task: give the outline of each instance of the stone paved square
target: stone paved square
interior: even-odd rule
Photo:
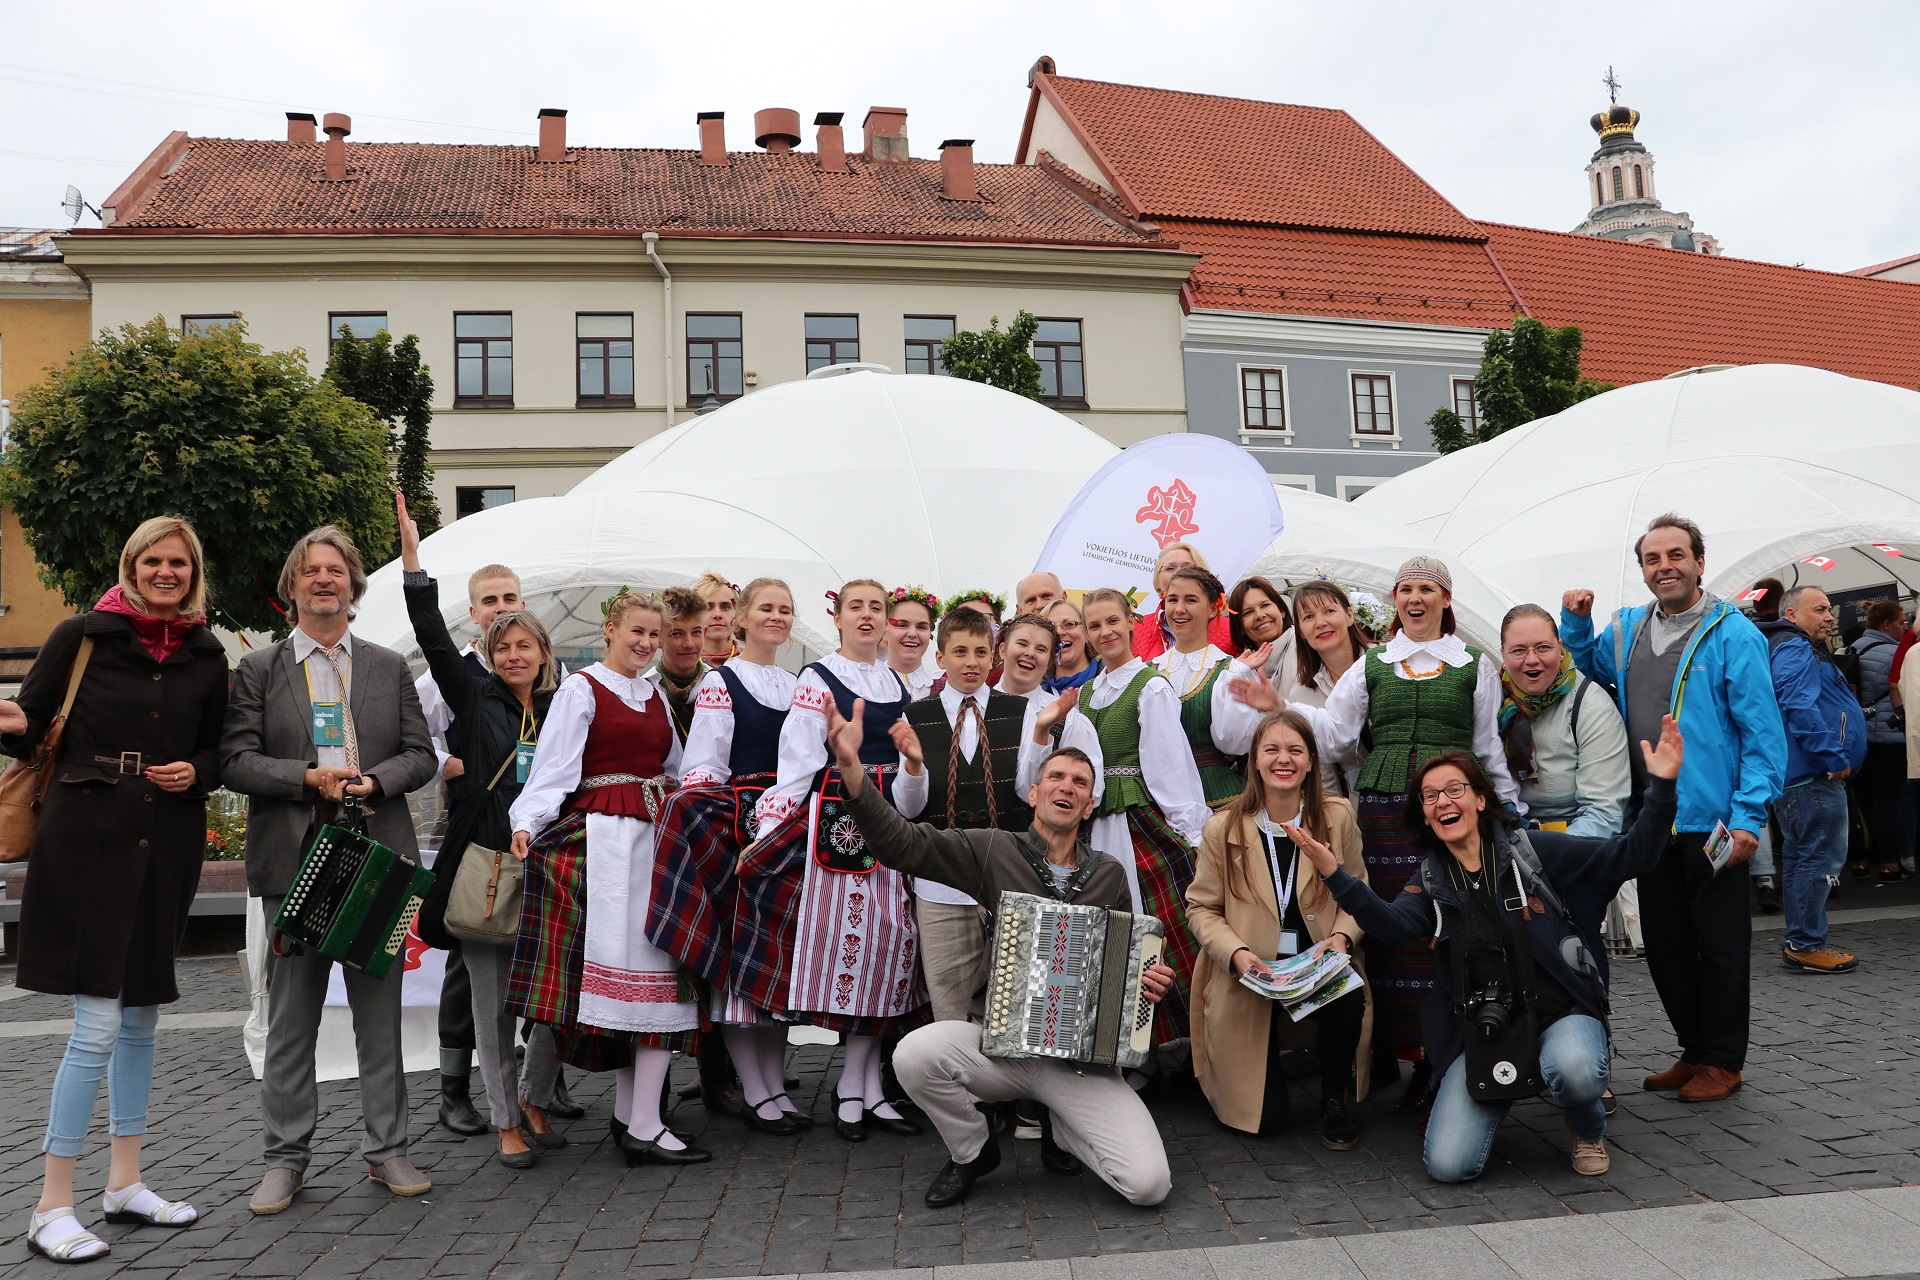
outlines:
[[[1172,1196],[1156,1209],[1130,1207],[1092,1178],[1056,1179],[1039,1168],[1038,1143],[1001,1140],[1012,1157],[959,1208],[927,1210],[920,1197],[945,1155],[934,1136],[844,1144],[830,1132],[832,1051],[814,1046],[796,1051],[797,1098],[821,1123],[798,1137],[767,1137],[682,1102],[672,1120],[716,1153],[713,1163],[677,1171],[624,1168],[607,1136],[611,1078],[570,1075],[589,1116],[565,1128],[573,1142],[522,1173],[495,1164],[488,1139],[456,1140],[436,1127],[431,1074],[409,1077],[415,1159],[437,1182],[426,1197],[400,1200],[366,1180],[357,1154],[358,1106],[352,1082],[326,1084],[308,1189],[286,1214],[255,1219],[245,1206],[260,1169],[257,1094],[233,1027],[162,1027],[147,1173],[155,1185],[202,1208],[202,1222],[180,1233],[100,1226],[114,1251],[85,1275],[150,1272],[216,1280],[232,1277],[710,1277],[901,1269],[1174,1251],[1531,1220],[1592,1213],[1920,1183],[1920,890],[1847,888],[1834,937],[1863,957],[1856,973],[1830,978],[1787,972],[1778,960],[1778,917],[1758,918],[1753,956],[1755,1018],[1747,1087],[1727,1103],[1694,1107],[1639,1091],[1639,1077],[1668,1063],[1672,1045],[1641,961],[1616,961],[1616,1114],[1610,1126],[1611,1174],[1590,1180],[1570,1173],[1559,1112],[1541,1100],[1517,1105],[1482,1179],[1460,1187],[1435,1184],[1421,1169],[1418,1125],[1391,1113],[1397,1085],[1359,1106],[1360,1148],[1326,1152],[1308,1129],[1260,1140],[1219,1128],[1191,1082],[1166,1086],[1152,1101],[1175,1173]],[[47,1093],[64,1041],[65,999],[24,993],[0,1002],[1,1211],[7,1224],[0,1273],[47,1275],[50,1264],[28,1258],[20,1235],[35,1197]],[[183,960],[183,999],[167,1014],[240,1010],[244,994],[231,956]],[[78,1177],[82,1221],[95,1227],[106,1163],[104,1096]],[[1740,1212],[1764,1225],[1769,1206],[1750,1202]],[[691,1064],[676,1065],[676,1084],[691,1080]]]

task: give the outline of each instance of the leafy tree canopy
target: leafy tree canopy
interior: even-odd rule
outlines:
[[[159,318],[101,334],[19,398],[0,471],[0,499],[15,509],[47,583],[76,608],[87,608],[117,579],[119,552],[132,528],[153,515],[178,514],[194,525],[206,550],[214,620],[272,633],[288,626],[271,599],[285,555],[298,537],[323,523],[337,523],[354,539],[369,564],[380,564],[395,552],[396,528],[387,460],[387,430],[374,412],[308,372],[300,352],[264,352],[238,324],[183,337]]]
[[[1533,318],[1516,315],[1512,330],[1495,330],[1485,339],[1481,364],[1474,383],[1480,421],[1478,435],[1469,435],[1466,423],[1449,407],[1436,411],[1428,421],[1439,451],[1446,454],[1491,438],[1534,419],[1557,413],[1612,387],[1580,375],[1581,331],[1575,326],[1552,328]]]
[[[409,335],[398,341],[384,328],[369,337],[353,334],[349,328],[334,343],[325,377],[343,392],[373,409],[388,425],[395,486],[406,496],[408,508],[424,537],[440,527],[442,520],[432,488],[433,470],[427,459],[430,447],[431,403],[434,386],[429,370],[421,364],[417,335]]]
[[[997,316],[991,318],[989,326],[983,330],[957,332],[945,340],[941,348],[941,360],[947,372],[953,376],[994,386],[1037,401],[1041,399],[1041,369],[1030,348],[1039,323],[1033,314],[1022,309],[1005,331],[1000,330]]]

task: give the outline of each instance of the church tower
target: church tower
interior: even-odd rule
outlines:
[[[1592,206],[1585,220],[1574,229],[1575,233],[1636,242],[1650,242],[1681,251],[1717,254],[1720,246],[1714,237],[1695,231],[1689,214],[1664,210],[1656,194],[1653,156],[1634,135],[1641,113],[1618,102],[1619,83],[1610,68],[1604,82],[1609,89],[1610,106],[1589,121],[1601,140],[1586,169],[1587,194]]]

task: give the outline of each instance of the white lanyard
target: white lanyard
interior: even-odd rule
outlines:
[[[1263,826],[1261,831],[1266,847],[1278,905],[1278,917],[1283,928],[1289,904],[1292,898],[1298,861],[1297,850],[1294,857],[1290,860],[1284,878],[1281,872],[1275,837]]]

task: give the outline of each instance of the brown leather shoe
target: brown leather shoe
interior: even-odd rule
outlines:
[[[1701,1068],[1699,1064],[1681,1060],[1666,1070],[1644,1078],[1642,1086],[1645,1091],[1654,1092],[1665,1092],[1678,1090],[1687,1084]]]
[[[1741,1087],[1743,1082],[1743,1073],[1712,1066],[1701,1066],[1679,1091],[1679,1100],[1691,1102],[1703,1102],[1724,1100]]]

